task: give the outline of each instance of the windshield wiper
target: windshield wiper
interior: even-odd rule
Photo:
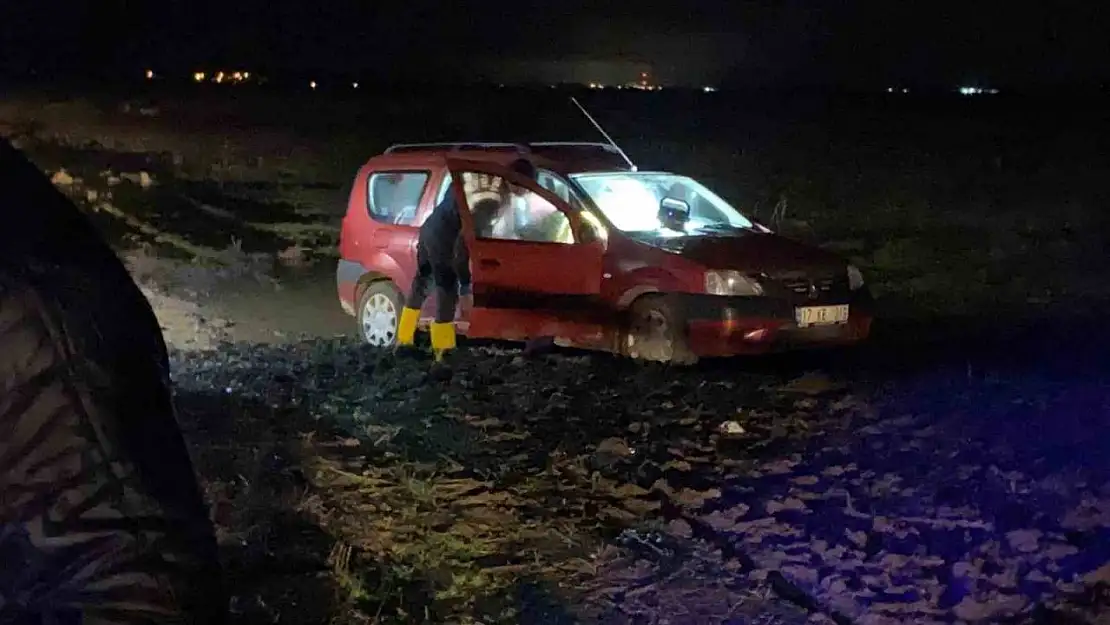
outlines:
[[[695,231],[715,232],[723,232],[725,233],[741,231],[750,231],[754,230],[754,226],[739,226],[721,222],[702,225],[695,228]]]

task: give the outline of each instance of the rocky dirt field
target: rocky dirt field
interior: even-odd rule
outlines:
[[[878,328],[872,345],[848,352],[704,363],[690,369],[645,365],[599,355],[559,351],[527,357],[514,345],[467,345],[452,380],[430,380],[426,360],[392,361],[353,340],[353,322],[340,311],[333,292],[334,239],[345,196],[340,176],[279,175],[256,164],[251,174],[218,176],[189,169],[190,158],[132,147],[134,132],[107,125],[92,140],[25,126],[21,117],[6,128],[118,246],[158,314],[170,343],[180,415],[217,526],[237,622],[244,623],[1030,623],[1105,623],[1110,605],[1110,446],[1104,441],[1110,418],[1105,336],[1095,331],[1105,304],[1096,291],[1081,300],[1043,291],[1036,273],[998,289],[996,314],[951,306],[976,288],[936,269],[935,240],[891,229],[878,209],[869,225],[825,227],[808,218],[798,231],[837,232],[834,243],[863,259],[887,294],[937,294],[945,315],[898,316]],[[1027,219],[1024,230],[997,229],[986,254],[1018,265],[1028,238],[1049,259],[1074,237],[1073,261],[1101,243]],[[1011,314],[1014,292],[1029,309],[1020,319]],[[927,216],[917,232],[939,233]]]

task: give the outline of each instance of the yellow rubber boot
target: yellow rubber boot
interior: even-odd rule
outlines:
[[[418,309],[403,307],[401,315],[398,324],[397,337],[396,342],[398,347],[405,347],[413,345],[420,312]]]
[[[456,345],[456,336],[454,324],[453,322],[442,323],[438,322],[433,322],[430,329],[432,348],[436,362],[441,362],[448,351],[455,349]]]

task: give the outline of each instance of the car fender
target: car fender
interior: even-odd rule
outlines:
[[[385,279],[391,280],[406,297],[411,287],[412,277],[404,270],[398,262],[389,255],[384,253],[373,253],[367,260],[370,262],[361,265],[364,271],[358,280],[359,292],[370,283]],[[374,268],[373,270],[365,269],[367,265]]]
[[[618,287],[619,296],[615,299],[618,310],[626,310],[635,300],[644,295],[652,293],[663,293],[680,292],[686,290],[681,280],[666,270],[656,267],[647,267],[631,272],[621,277]]]
[[[371,259],[376,269],[370,270],[361,262],[346,259],[340,260],[337,272],[337,279],[341,302],[345,308],[353,308],[364,290],[369,284],[383,280],[390,280],[407,298],[411,285],[411,279],[395,260],[384,254],[375,254]]]

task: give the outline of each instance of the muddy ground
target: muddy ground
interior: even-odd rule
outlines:
[[[1096,331],[1107,307],[1094,259],[1105,242],[1102,230],[1081,228],[1102,218],[1075,211],[1066,229],[1034,212],[992,215],[989,228],[961,213],[949,219],[905,200],[908,175],[866,219],[779,220],[858,259],[891,310],[867,347],[839,352],[702,363],[692,368],[671,368],[570,351],[526,357],[513,345],[465,345],[451,380],[429,380],[426,360],[391,362],[353,340],[354,323],[340,311],[334,292],[334,242],[345,199],[344,176],[267,167],[230,149],[208,159],[182,150],[166,155],[105,112],[87,137],[8,124],[30,154],[89,215],[120,251],[160,317],[170,345],[181,420],[217,525],[237,623],[841,623],[930,622],[1105,623],[1110,594],[1110,449],[1099,435],[1110,423],[1105,334]],[[799,195],[767,192],[779,212],[800,211],[819,172],[795,181]],[[1060,275],[1028,270],[1034,257]]]
[[[224,345],[213,351],[179,351],[174,367],[182,411],[228,552],[233,587],[267,616],[285,612],[281,622],[321,622],[325,615],[374,621],[572,623],[803,622],[813,614],[840,622],[1095,622],[1105,607],[1110,541],[1110,466],[1100,437],[1107,413],[1105,345],[1090,342],[1079,319],[1074,326],[1036,325],[1003,340],[966,346],[880,343],[861,353],[704,363],[692,369],[647,366],[598,355],[558,353],[525,359],[513,346],[471,346],[450,382],[429,380],[426,361],[379,363],[380,354],[346,339]],[[326,602],[314,603],[303,596],[307,579],[320,579]]]

